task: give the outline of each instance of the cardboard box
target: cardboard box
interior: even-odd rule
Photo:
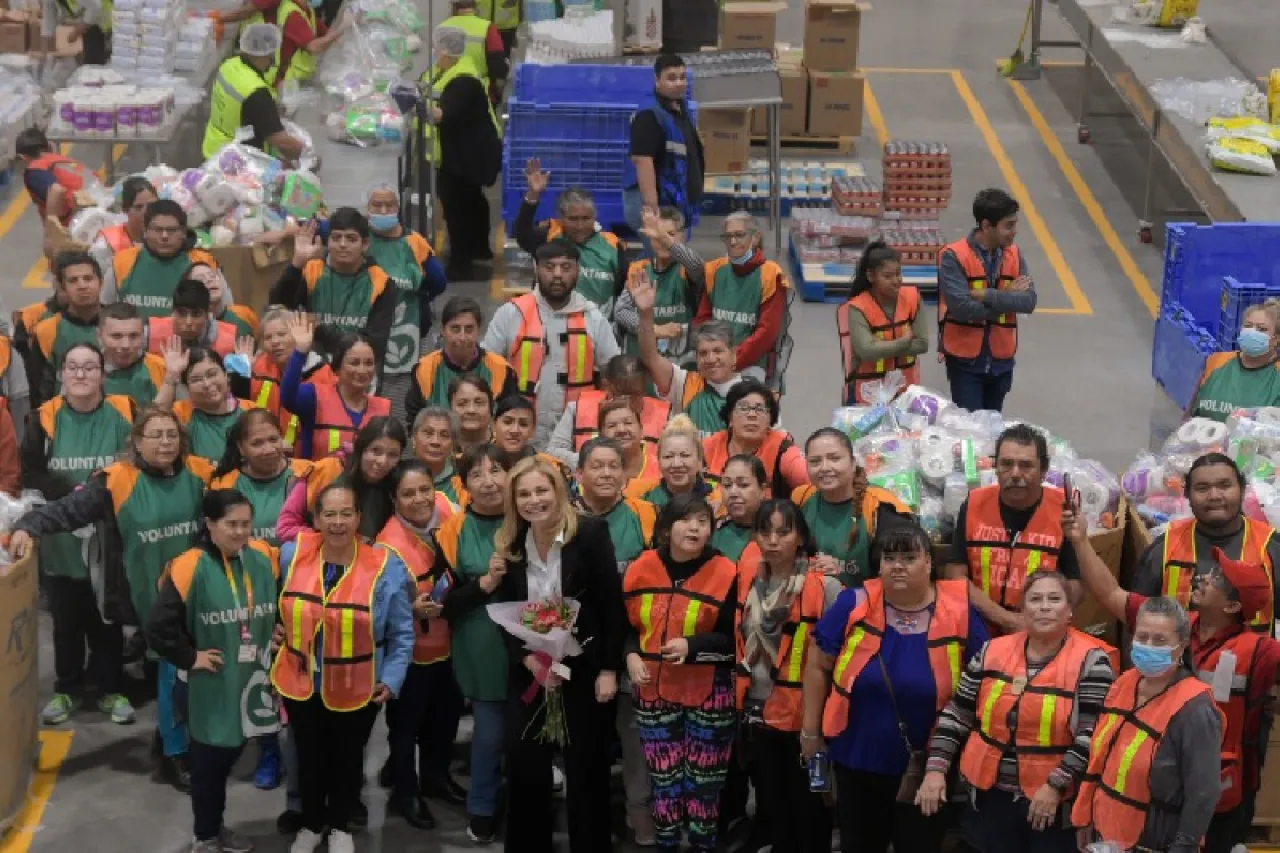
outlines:
[[[807,0],[804,33],[804,61],[807,68],[820,71],[852,71],[856,69],[862,12],[870,9],[869,4],[855,2],[851,0]]]
[[[661,0],[627,0],[624,30],[624,45],[627,49],[642,50],[660,50],[662,45],[663,13]]]
[[[10,14],[0,20],[0,53],[26,53],[31,44],[29,33],[28,24],[24,17],[19,16],[15,17]]]
[[[861,135],[865,78],[861,72],[834,72],[814,71],[809,70],[809,108],[807,129],[810,134],[831,137]]]
[[[248,307],[261,314],[267,306],[270,288],[278,281],[285,268],[291,261],[293,253],[293,241],[291,237],[277,244],[256,243],[250,246],[213,247],[210,251],[231,288],[236,303]]]
[[[698,127],[704,148],[704,169],[706,174],[725,173],[739,173],[746,170],[750,146],[750,110],[743,108],[728,109],[699,109]]]
[[[780,132],[782,136],[796,136],[806,133],[808,109],[808,78],[804,68],[799,65],[785,65],[779,64],[782,102],[779,108]],[[754,107],[752,121],[752,136],[767,136],[767,109]]]
[[[0,695],[5,697],[5,725],[0,727],[0,784],[0,837],[8,829],[27,800],[28,789],[39,751],[37,727],[40,692],[38,658],[37,562],[34,547],[30,554],[15,565],[0,565],[0,630],[4,638],[0,653]]]
[[[772,50],[776,44],[777,15],[787,7],[784,2],[731,2],[723,4],[721,11],[719,45],[721,49],[759,49]]]

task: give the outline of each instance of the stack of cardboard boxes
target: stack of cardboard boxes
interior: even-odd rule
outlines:
[[[7,0],[0,0],[0,54],[24,53],[43,50],[41,31],[41,20],[38,6],[27,9],[11,9]],[[83,46],[79,38],[74,38],[74,28],[66,25],[57,26],[55,41],[55,55],[62,57],[76,57],[81,51]]]

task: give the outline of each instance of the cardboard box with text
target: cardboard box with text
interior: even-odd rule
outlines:
[[[810,70],[808,130],[810,134],[829,137],[846,136],[857,136],[861,134],[865,85],[865,78],[861,72],[827,72]]]
[[[746,170],[750,148],[750,110],[745,108],[701,109],[698,116],[698,127],[704,148],[704,170],[706,174],[727,173],[738,173]]]
[[[804,68],[799,65],[784,65],[779,63],[782,103],[779,108],[780,135],[785,137],[800,135],[806,132],[808,100],[808,78]],[[758,107],[753,110],[752,129],[752,136],[767,136],[767,109]]]
[[[828,71],[851,71],[856,70],[862,13],[870,9],[869,4],[854,2],[850,0],[807,0],[804,30],[804,63],[809,70]]]
[[[777,15],[787,7],[784,2],[730,2],[724,4],[721,9],[719,45],[721,49],[754,49],[773,50],[776,42],[777,24]]]

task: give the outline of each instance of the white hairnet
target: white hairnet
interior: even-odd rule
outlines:
[[[240,34],[239,43],[239,51],[249,56],[258,57],[274,56],[281,46],[282,38],[281,30],[275,24],[267,23],[255,23],[244,27]]]
[[[433,45],[436,51],[445,56],[453,58],[460,58],[464,53],[466,46],[466,34],[463,30],[453,27],[440,26],[436,30],[433,37]]]

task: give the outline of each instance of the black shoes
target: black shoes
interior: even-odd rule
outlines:
[[[296,835],[302,828],[303,817],[301,812],[286,809],[278,817],[276,823],[277,832],[282,835],[291,836]]]
[[[425,801],[419,797],[392,798],[388,804],[388,811],[401,817],[411,826],[418,829],[427,830],[433,829],[436,825],[435,819]]]
[[[496,818],[487,816],[470,816],[466,834],[473,843],[485,845],[493,842],[496,837],[497,822]]]
[[[460,785],[450,776],[446,775],[442,777],[422,780],[420,787],[424,797],[440,800],[451,805],[465,805],[467,797],[467,790]]]
[[[367,829],[369,821],[368,807],[363,800],[359,800],[352,809],[351,813],[348,820],[348,828],[351,830],[362,830]]]
[[[159,780],[169,784],[181,793],[189,793],[191,779],[187,756],[185,754],[161,758],[157,773]]]
[[[389,789],[393,787],[393,781],[391,769],[391,762],[389,758],[381,768],[378,775],[378,782],[381,788],[385,789]]]

